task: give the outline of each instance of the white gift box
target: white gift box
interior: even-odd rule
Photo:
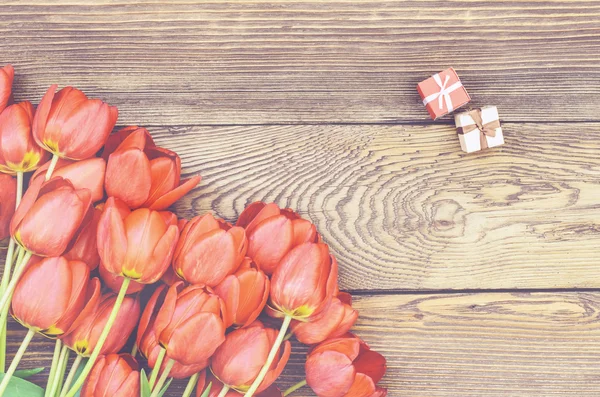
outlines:
[[[455,115],[455,122],[458,132],[459,139],[462,150],[468,153],[478,151],[487,147],[491,148],[497,146],[504,144],[502,129],[499,122],[499,114],[496,106],[486,106],[479,109],[474,109],[470,111],[459,113]]]

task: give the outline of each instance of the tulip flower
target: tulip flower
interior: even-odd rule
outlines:
[[[271,282],[271,302],[273,309],[283,315],[302,321],[309,321],[317,316],[329,306],[334,295],[337,291],[337,280],[338,268],[336,259],[329,252],[328,245],[321,243],[305,243],[293,249],[285,256],[273,275]]]
[[[100,358],[95,364],[80,393],[81,397],[105,397],[109,396],[116,397],[140,396],[140,385],[138,368],[138,364],[134,358],[128,354],[110,354]]]
[[[28,172],[36,169],[49,158],[49,153],[44,150],[35,143],[31,130],[34,110],[33,105],[29,102],[23,102],[7,107],[0,115],[0,172],[11,174],[22,173]]]
[[[305,242],[319,242],[320,238],[314,225],[310,222],[302,218],[296,213],[289,209],[281,209],[274,203],[267,204],[262,202],[256,202],[251,204],[241,213],[236,225],[245,228],[248,239],[248,250],[247,255],[253,259],[262,271],[269,275],[273,273],[285,255],[293,248]]]
[[[100,258],[97,251],[97,240],[96,238],[98,225],[102,211],[96,208],[91,208],[85,218],[80,228],[73,241],[71,242],[69,250],[64,255],[67,260],[76,260],[81,261],[87,264],[91,271],[97,268],[100,261]]]
[[[0,112],[6,107],[11,97],[13,78],[14,80],[14,69],[10,64],[0,68]]]
[[[344,336],[326,341],[318,345],[309,352],[305,366],[307,383],[319,397],[342,397],[346,396],[361,397],[383,397],[387,395],[387,390],[376,385],[386,372],[386,360],[382,355],[371,350],[367,344],[351,333]]]
[[[59,256],[63,254],[78,230],[90,208],[91,196],[89,189],[77,189],[68,181],[60,177],[56,177],[45,183],[41,177],[33,180],[25,194],[11,221],[11,234],[17,243],[33,254],[41,256]]]
[[[107,287],[117,294],[119,292],[124,281],[124,277],[119,276],[111,273],[102,266],[99,266],[99,274],[101,279]],[[143,290],[146,284],[142,284],[135,281],[131,281],[128,286],[126,293],[128,295],[134,294],[139,292]]]
[[[0,174],[0,240],[2,240],[10,235],[9,231],[10,227],[10,223],[15,210],[17,183],[15,178],[11,177],[10,175]]]
[[[265,306],[269,296],[270,286],[269,278],[254,264],[250,258],[245,258],[244,262],[236,273],[227,277],[215,288],[215,292],[222,298],[226,305],[228,313],[233,317],[233,324],[237,327],[243,327],[249,325],[256,320]]]
[[[89,314],[97,303],[100,286],[98,279],[89,280],[90,271],[86,264],[80,261],[69,261],[63,257],[50,257],[29,265],[25,272],[16,286],[12,300],[12,314],[15,319],[26,327],[50,337],[60,337],[77,324],[77,319],[80,314]]]
[[[124,138],[115,150],[109,155],[108,160],[105,185],[108,195],[121,199],[131,208],[145,207],[154,210],[164,210],[181,198],[198,184],[202,178],[198,175],[184,181],[180,181],[181,171],[181,160],[175,152],[156,146],[147,130],[143,128],[134,129],[129,126],[126,131],[117,133],[117,139]],[[113,150],[109,146],[106,151]],[[114,145],[110,140],[110,146]]]
[[[159,212],[144,208],[129,212],[120,205],[116,199],[111,196],[106,203],[99,223],[97,239],[101,264],[109,272],[115,275],[123,276],[143,284],[150,284],[159,280],[168,268],[175,248],[179,233],[177,226],[173,225],[168,226]]]
[[[213,287],[217,285],[229,275],[235,272],[244,259],[246,251],[246,237],[243,227],[232,227],[225,222],[216,219],[209,213],[205,215],[193,218],[184,227],[173,258],[173,267],[178,275],[186,281],[192,284],[199,284]]]
[[[70,87],[66,87],[56,93],[57,85],[52,85],[42,99],[35,114],[33,122],[33,134],[38,145],[46,149],[57,157],[75,160],[82,160],[92,157],[102,148],[117,120],[118,114],[117,108],[111,106],[97,99],[88,99],[84,93],[77,89]]]
[[[116,295],[112,293],[102,295],[100,301],[92,311],[82,316],[78,317],[77,324],[61,337],[63,343],[83,357],[89,357],[94,349],[105,326],[108,321],[110,314],[117,299]],[[124,299],[114,323],[100,351],[100,354],[107,354],[116,353],[122,349],[136,326],[140,316],[140,306],[139,297],[126,296]]]
[[[85,188],[90,190],[92,198],[92,202],[98,202],[104,198],[104,179],[106,164],[103,159],[95,157],[81,161],[75,161],[63,159],[59,159],[56,164],[52,174],[53,177],[59,176],[70,181],[76,189],[80,189]],[[39,178],[43,178],[52,162],[48,162],[43,165],[33,174],[32,179]]]
[[[224,383],[226,387],[233,389],[241,393],[245,393],[257,378],[278,336],[278,332],[270,328],[265,328],[261,322],[256,321],[246,328],[236,330],[227,335],[225,341],[215,352],[211,361],[211,369],[215,376]],[[270,386],[282,372],[289,358],[291,351],[291,345],[289,341],[285,341],[279,348],[275,357],[255,392],[259,393]]]
[[[183,283],[179,282],[170,287],[154,322],[154,330],[161,346],[165,348],[167,358],[174,360],[184,365],[200,364],[210,358],[217,348],[225,339],[225,330],[231,323],[227,317],[223,301],[207,287],[197,286],[190,286],[181,290]]]
[[[347,293],[339,293],[338,296],[333,298],[331,303],[328,307],[317,319],[310,322],[301,322],[297,321],[293,322],[291,328],[296,337],[301,343],[310,345],[320,343],[327,339],[335,338],[343,335],[349,331],[356,321],[358,317],[358,312],[351,307],[351,295]]]

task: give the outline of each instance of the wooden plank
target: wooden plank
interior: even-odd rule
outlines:
[[[187,172],[199,172],[204,178],[201,185],[175,206],[179,215],[188,217],[211,210],[232,222],[249,202],[260,200],[271,201],[297,209],[315,223],[340,260],[342,288],[354,290],[403,289],[408,290],[536,288],[600,288],[600,258],[597,253],[600,242],[600,158],[600,124],[508,124],[504,125],[507,145],[487,151],[468,155],[461,152],[454,128],[450,126],[277,126],[151,128],[158,143],[180,153]]]
[[[197,0],[181,2],[76,0],[72,1],[4,1],[0,11],[1,63],[14,63],[17,68],[16,98],[38,100],[50,84],[75,85],[120,107],[122,122],[161,125],[299,123],[391,123],[403,121],[430,121],[414,88],[419,81],[448,66],[455,66],[472,96],[474,105],[492,104],[499,106],[506,121],[600,121],[596,103],[600,92],[600,4],[596,1],[433,1],[429,0],[379,1],[288,1],[279,4],[268,1],[208,2]]]
[[[598,320],[600,297],[598,293],[488,293],[482,294],[404,295],[388,295],[357,297],[354,303],[361,313],[355,332],[368,342],[372,348],[387,356],[389,370],[381,385],[389,388],[389,396],[473,396],[562,396],[573,395],[595,397],[600,393],[600,359],[600,324]],[[51,358],[52,343],[41,337],[37,337],[24,359],[23,368],[47,365]],[[302,379],[306,348],[296,345],[288,367],[278,382],[283,388]],[[10,348],[13,352],[24,332],[15,325],[10,335]],[[176,381],[167,397],[180,396],[186,383]],[[312,395],[307,388],[293,395],[299,397]],[[45,377],[41,374],[35,380],[42,385]]]

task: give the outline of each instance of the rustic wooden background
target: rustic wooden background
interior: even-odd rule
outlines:
[[[388,358],[389,372],[382,383],[392,396],[599,396],[600,384],[600,1],[418,1],[214,1],[121,1],[64,0],[0,2],[0,64],[12,63],[17,71],[15,98],[38,101],[50,84],[73,85],[120,108],[119,125],[146,125],[159,143],[181,154],[186,172],[203,174],[202,185],[176,206],[179,214],[189,216],[210,210],[232,220],[248,203],[261,199],[293,207],[315,222],[340,260],[341,287],[354,293],[361,316],[355,331]],[[414,88],[419,81],[449,66],[456,68],[476,105],[497,105],[504,123],[506,146],[468,156],[461,152],[451,116],[432,123]],[[27,355],[23,366],[48,365],[53,344],[39,337]],[[305,349],[297,349],[280,383],[284,388],[301,379]],[[15,324],[10,334],[12,352],[25,333]],[[168,396],[182,395],[179,383]],[[296,396],[312,395],[306,388]]]

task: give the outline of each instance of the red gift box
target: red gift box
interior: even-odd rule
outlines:
[[[458,76],[453,68],[448,68],[423,81],[417,85],[417,89],[430,115],[434,120],[453,111],[458,108],[470,102],[471,98],[462,84]]]

